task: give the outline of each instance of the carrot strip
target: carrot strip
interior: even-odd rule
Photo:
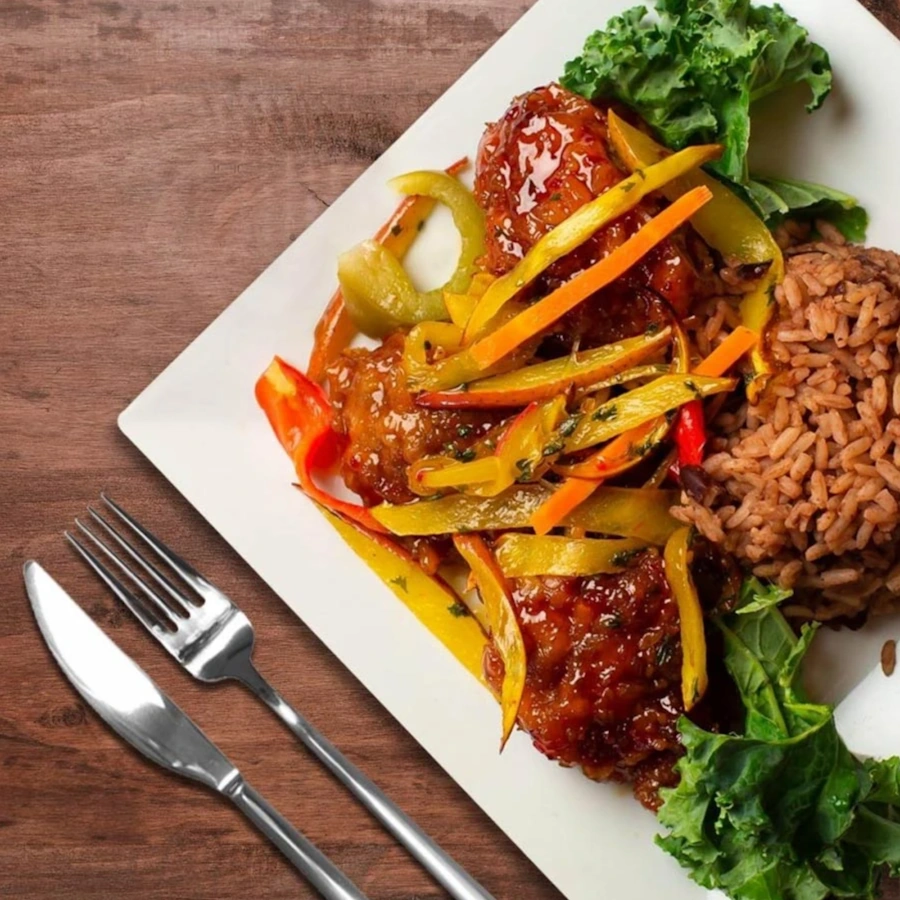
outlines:
[[[468,350],[481,369],[493,365],[523,343],[548,327],[588,297],[624,274],[660,242],[683,224],[713,196],[707,187],[699,187],[685,194],[655,217],[609,255],[564,284],[542,300],[527,308],[501,327],[477,341]]]
[[[734,329],[705,359],[701,361],[693,371],[696,375],[717,376],[724,374],[739,358],[756,345],[759,335],[746,326],[741,325]]]
[[[530,525],[538,535],[544,535],[566,518],[573,510],[592,495],[595,489],[599,486],[600,482],[576,478],[569,478],[563,482],[533,514],[530,520]]]
[[[351,342],[357,333],[354,325],[346,309],[340,287],[332,296],[315,329],[313,347],[307,369],[307,375],[313,382],[322,382],[325,370]],[[404,257],[425,220],[434,208],[436,201],[429,197],[405,196],[392,215],[375,234],[374,239],[386,247],[400,260]],[[464,157],[447,168],[445,172],[455,176],[468,166],[468,158]]]

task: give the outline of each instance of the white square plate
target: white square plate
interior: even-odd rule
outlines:
[[[441,168],[462,155],[473,156],[485,122],[500,117],[513,96],[559,77],[565,61],[579,52],[586,35],[631,4],[624,0],[541,0],[383,155],[121,414],[120,428],[570,900],[593,900],[599,892],[616,900],[661,896],[676,900],[703,895],[670,858],[652,845],[656,822],[623,788],[593,783],[544,759],[519,732],[501,757],[497,753],[499,713],[493,699],[377,579],[291,485],[293,471],[253,398],[253,384],[276,352],[305,366],[315,323],[334,287],[336,254],[373,233],[397,202],[384,183],[393,175],[417,168]],[[807,118],[797,102],[785,117],[770,109],[768,135],[754,132],[763,170],[823,182],[856,194],[873,215],[869,242],[900,250],[900,174],[895,155],[900,129],[889,100],[900,95],[900,44],[854,0],[782,0],[832,56],[838,88],[822,110]],[[831,685],[833,698],[841,697],[875,661],[879,635],[841,635],[841,677]],[[834,651],[825,641],[819,656]]]

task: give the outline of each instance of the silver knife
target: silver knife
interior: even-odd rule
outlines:
[[[171,771],[198,782],[230,799],[265,836],[269,838],[326,900],[366,900],[365,896],[334,864],[251,787],[238,770],[179,707],[173,703],[135,662],[119,649],[68,594],[37,562],[28,560],[23,568],[26,588],[39,627],[55,659],[78,692],[111,728],[150,760]]]

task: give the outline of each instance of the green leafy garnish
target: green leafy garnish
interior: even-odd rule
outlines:
[[[791,591],[780,587],[774,584],[765,584],[755,577],[750,577],[745,580],[741,588],[739,604],[736,613],[742,615],[756,612],[778,605],[792,595]]]
[[[449,613],[456,618],[466,617],[471,615],[469,610],[461,601],[457,600],[447,608]]]
[[[708,167],[720,178],[743,189],[742,194],[771,227],[787,214],[829,219],[851,240],[863,240],[868,217],[852,197],[829,188],[785,179],[751,178],[747,158],[751,129],[751,108],[757,100],[796,84],[806,84],[811,95],[806,108],[811,112],[818,108],[832,89],[832,70],[827,52],[809,39],[807,31],[779,6],[753,6],[749,0],[656,0],[654,17],[641,5],[613,18],[586,40],[581,56],[567,62],[561,82],[568,88],[592,100],[616,100],[636,111],[672,150],[694,143],[718,142],[724,146],[722,157]]]
[[[785,593],[750,579],[741,594],[746,606],[717,622],[725,639],[724,662],[738,689],[746,712],[743,735],[709,733],[682,716],[679,726],[686,753],[678,765],[680,786],[663,792],[664,802],[658,818],[669,833],[656,839],[703,887],[720,889],[736,900],[823,900],[827,897],[875,898],[882,864],[900,872],[900,759],[862,762],[854,757],[838,735],[831,707],[809,702],[800,685],[800,666],[816,631],[807,625],[797,637],[776,606]]]

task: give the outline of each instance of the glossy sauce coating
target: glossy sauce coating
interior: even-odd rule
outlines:
[[[335,429],[348,439],[341,461],[341,475],[347,487],[359,495],[369,505],[385,500],[394,503],[410,502],[416,495],[409,489],[407,471],[411,464],[426,455],[462,453],[496,424],[497,414],[483,411],[434,410],[417,406],[407,386],[407,377],[402,362],[404,336],[398,333],[387,338],[381,346],[373,350],[357,349],[347,351],[329,368],[327,375],[330,398],[335,411]]]
[[[659,787],[676,783],[673,766],[681,751],[675,723],[683,710],[680,692],[681,649],[677,606],[670,593],[662,560],[655,551],[647,551],[620,574],[577,578],[525,578],[514,581],[514,600],[528,655],[528,675],[518,720],[542,753],[566,766],[580,766],[590,778],[631,782],[636,796],[646,807],[657,808]],[[502,682],[503,664],[492,646],[485,655],[485,672],[495,688]]]
[[[577,210],[626,176],[611,160],[605,112],[582,98],[552,83],[516,98],[502,118],[487,127],[479,147],[475,183],[476,197],[487,216],[487,251],[483,262],[488,270],[498,275],[509,271],[536,241]],[[649,288],[682,313],[688,308],[697,276],[681,237],[676,236],[663,242],[623,278],[584,305],[592,309],[593,318],[602,319],[604,298],[631,296],[634,288]],[[635,209],[609,224],[572,253],[554,263],[535,288],[544,293],[610,253],[660,210],[659,202],[645,198]]]

